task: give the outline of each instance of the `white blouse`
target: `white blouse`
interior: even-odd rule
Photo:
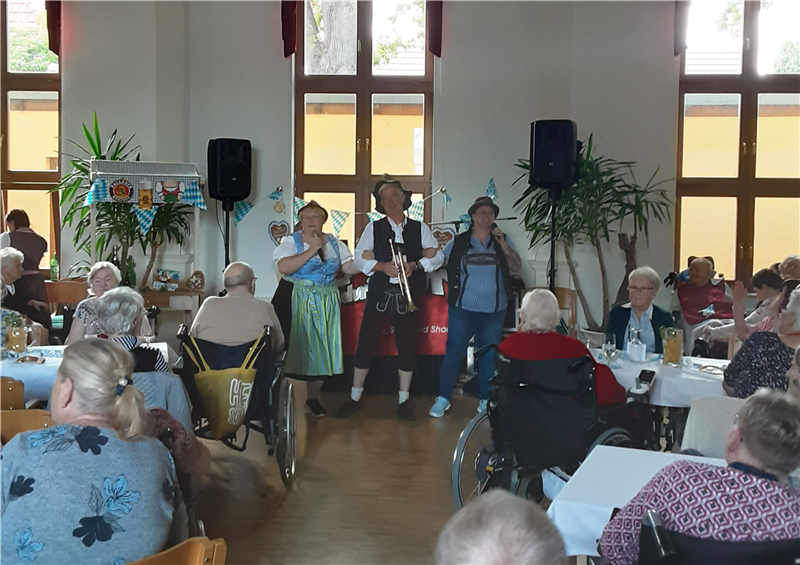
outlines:
[[[273,260],[277,266],[277,262],[284,258],[300,254],[309,249],[309,244],[302,241],[303,249],[299,250],[296,245],[294,239],[291,235],[283,237],[280,244],[275,250],[273,254]],[[338,248],[341,265],[353,259],[353,256],[349,249],[344,243],[337,239]],[[327,241],[323,249],[325,257],[332,257],[335,253],[332,244],[328,241],[327,234],[323,234]]]

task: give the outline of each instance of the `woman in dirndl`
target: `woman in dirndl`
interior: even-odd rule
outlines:
[[[314,200],[297,211],[301,229],[282,239],[273,256],[281,275],[293,283],[291,328],[284,371],[290,377],[307,381],[308,395],[306,406],[314,417],[322,417],[327,413],[319,400],[324,377],[344,373],[342,346],[339,290],[334,281],[340,269],[345,273],[352,274],[358,272],[353,263],[353,257],[347,246],[331,235],[322,232],[322,228],[328,218],[328,212]]]

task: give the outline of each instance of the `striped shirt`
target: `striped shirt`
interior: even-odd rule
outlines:
[[[157,354],[154,368],[151,370],[157,372],[170,372],[169,366],[163,357],[160,351],[154,349],[141,344],[137,336],[127,335],[120,336],[109,338],[110,341],[113,341],[123,346],[126,350],[130,351],[136,348],[143,348],[155,351]]]
[[[507,309],[508,299],[503,280],[498,258],[490,235],[484,241],[472,236],[470,246],[461,261],[461,296],[456,305],[466,311],[485,313],[493,313]],[[444,254],[448,262],[455,240],[451,240],[444,249]],[[506,243],[516,252],[512,240],[506,236]]]

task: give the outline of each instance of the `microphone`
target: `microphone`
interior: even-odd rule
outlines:
[[[318,254],[320,258],[323,263],[326,261],[323,250],[322,246],[319,250],[318,248]],[[319,232],[315,231],[313,233],[314,237],[321,239],[321,235]]]

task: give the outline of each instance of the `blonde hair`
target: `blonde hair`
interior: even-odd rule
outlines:
[[[634,269],[631,273],[628,278],[629,285],[633,278],[644,278],[648,280],[653,287],[653,290],[657,292],[660,286],[661,279],[658,273],[654,269],[649,266],[645,266]]]
[[[132,385],[133,357],[121,345],[109,340],[94,338],[89,338],[77,342],[65,348],[62,362],[58,370],[58,379],[71,379],[80,407],[87,413],[95,414],[107,420],[119,438],[127,440],[143,435],[145,418],[144,397],[141,391]]]
[[[779,264],[779,274],[785,279],[800,279],[800,255],[789,255]]]
[[[749,398],[738,414],[737,426],[740,431],[742,439],[748,450],[767,470],[785,474],[790,473],[800,465],[800,406],[791,396],[777,390],[761,389]]]
[[[538,505],[497,488],[472,501],[450,519],[438,539],[435,554],[436,565],[493,564],[509,564],[524,565],[564,563],[566,559],[564,543],[558,531]]]
[[[535,289],[525,294],[519,312],[522,331],[533,332],[545,332],[554,331],[558,325],[560,320],[560,308],[556,297],[552,292],[546,289]]]
[[[99,261],[92,266],[87,277],[87,285],[91,286],[93,280],[100,270],[105,269],[110,270],[114,276],[118,285],[121,283],[122,279],[120,271],[113,263],[106,261]]]

